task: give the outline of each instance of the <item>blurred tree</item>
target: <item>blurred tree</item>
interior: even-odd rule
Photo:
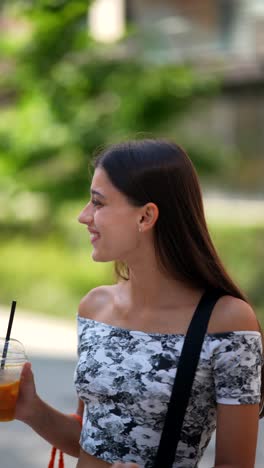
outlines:
[[[97,45],[88,33],[87,14],[91,2],[84,0],[14,0],[6,3],[3,16],[10,19],[9,34],[3,35],[0,44],[2,55],[2,67],[4,71],[0,83],[0,98],[2,95],[2,117],[0,121],[0,172],[2,191],[8,191],[9,195],[26,191],[42,195],[52,208],[45,212],[49,220],[56,211],[56,207],[64,201],[82,197],[87,188],[87,162],[98,148],[123,138],[131,138],[144,135],[158,135],[172,119],[178,119],[189,109],[197,97],[207,96],[216,90],[215,81],[197,75],[190,67],[170,64],[160,65],[145,63],[138,57],[131,58],[131,54],[120,53],[120,44],[105,47]],[[194,152],[195,164],[205,172],[213,170],[220,164],[217,158],[205,158],[196,148]]]

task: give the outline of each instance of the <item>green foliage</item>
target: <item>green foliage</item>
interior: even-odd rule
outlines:
[[[36,311],[66,318],[74,318],[81,298],[89,290],[97,286],[100,282],[110,284],[113,280],[111,264],[92,264],[89,254],[89,247],[81,249],[77,247],[73,249],[57,237],[52,236],[44,239],[16,237],[10,242],[1,242],[0,253],[1,257],[0,272],[1,284],[1,303],[9,304],[12,299],[16,297],[21,309]]]
[[[41,238],[17,236],[10,241],[2,237],[0,244],[0,266],[1,302],[10,305],[12,299],[16,298],[21,309],[37,311],[67,318],[74,318],[80,299],[91,289],[102,284],[110,284],[114,281],[112,265],[107,263],[96,263],[91,260],[91,250],[86,232],[69,218],[78,207],[73,208],[72,212],[60,213],[67,218],[67,233],[66,237],[50,235]],[[264,226],[242,226],[238,227],[225,225],[219,226],[210,225],[210,230],[216,246],[228,270],[239,285],[248,295],[257,312],[259,318],[264,326],[264,305],[262,280],[264,272],[264,253],[263,244]]]
[[[199,77],[190,67],[175,65],[158,65],[146,63],[138,58],[119,57],[118,46],[99,47],[90,36],[87,27],[87,12],[90,2],[86,0],[40,0],[36,1],[14,1],[6,4],[6,15],[23,27],[23,37],[19,36],[15,47],[14,34],[0,41],[0,48],[5,51],[5,60],[8,65],[4,78],[0,83],[0,96],[9,96],[2,111],[0,121],[0,176],[1,182],[0,197],[14,204],[18,192],[35,193],[45,199],[45,207],[50,206],[49,219],[52,223],[62,201],[82,198],[88,187],[88,162],[97,149],[115,141],[145,135],[158,135],[172,119],[177,121],[190,109],[196,98],[214,93],[217,87],[214,80]],[[203,170],[204,163],[198,152],[194,153],[195,164]]]
[[[220,255],[224,262],[228,267],[230,274],[235,278],[239,285],[248,295],[253,304],[260,312],[260,318],[264,326],[264,310],[263,287],[264,263],[264,245],[263,243],[264,229],[263,223],[255,226],[238,226],[222,225],[212,226],[213,239],[218,248]]]
[[[81,238],[69,220],[76,217],[83,198],[88,195],[89,174],[87,166],[95,151],[108,144],[124,139],[146,136],[173,136],[177,124],[198,100],[204,106],[208,98],[218,91],[219,85],[216,81],[197,74],[187,65],[157,65],[123,53],[126,44],[101,47],[90,37],[87,25],[87,11],[91,2],[86,0],[7,0],[1,4],[4,15],[13,21],[13,27],[0,38],[1,67],[0,84],[0,225],[1,229],[0,258],[1,301],[9,305],[13,298],[17,298],[20,307],[65,316],[73,317],[80,299],[87,291],[99,284],[112,282],[111,265],[91,263],[86,237]],[[212,227],[213,235],[222,257],[233,275],[255,304],[260,315],[264,317],[264,306],[261,281],[263,274],[263,227]],[[216,173],[231,165],[227,155],[215,149],[208,136],[208,142],[199,145],[186,141],[186,147],[201,175]]]

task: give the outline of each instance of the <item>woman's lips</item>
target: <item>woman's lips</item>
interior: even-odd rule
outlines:
[[[95,242],[99,239],[100,235],[98,232],[88,228],[89,234],[90,232],[90,237],[91,243],[94,243]]]
[[[91,242],[91,243],[95,243],[99,238],[100,237],[99,234],[92,234],[90,238]]]

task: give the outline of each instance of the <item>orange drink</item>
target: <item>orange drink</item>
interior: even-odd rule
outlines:
[[[4,422],[13,420],[15,416],[16,403],[19,391],[20,376],[22,368],[26,360],[25,352],[23,346],[19,341],[12,339],[8,340],[8,346],[5,353],[4,349],[6,345],[4,339],[0,337],[0,422]]]
[[[19,390],[19,381],[14,382],[0,385],[0,420],[1,422],[6,421],[10,421],[14,419],[15,410],[16,402]]]

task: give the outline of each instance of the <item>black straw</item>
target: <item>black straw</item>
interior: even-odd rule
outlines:
[[[12,301],[11,311],[10,314],[7,331],[2,357],[1,365],[1,369],[3,369],[5,364],[5,361],[8,349],[9,340],[10,338],[13,321],[16,308],[16,301]]]

